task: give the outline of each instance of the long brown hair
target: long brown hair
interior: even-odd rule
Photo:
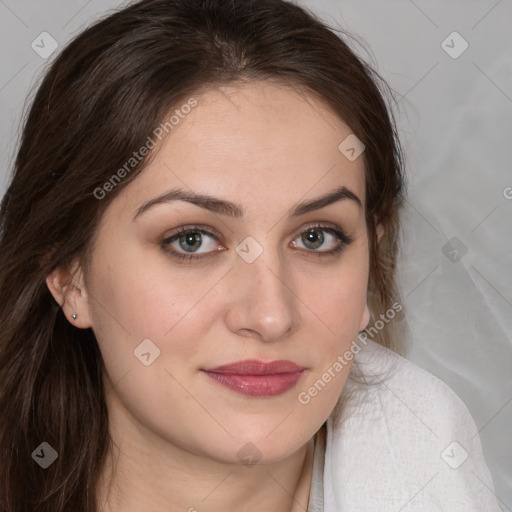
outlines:
[[[100,200],[96,192],[152,135],[169,111],[212,85],[247,80],[275,80],[304,89],[324,101],[365,145],[366,213],[370,252],[369,298],[373,316],[386,311],[399,299],[394,277],[399,235],[399,211],[404,195],[403,161],[393,116],[383,92],[392,93],[378,74],[349,48],[340,29],[331,29],[302,8],[282,0],[141,0],[99,21],[73,39],[51,64],[38,88],[26,117],[10,183],[0,206],[0,356],[0,512],[97,511],[95,489],[110,443],[102,377],[103,361],[92,329],[77,329],[69,323],[44,282],[48,273],[78,257],[86,265],[102,213],[116,195],[146,167],[149,158],[144,158]],[[34,452],[43,443],[48,443],[59,456],[46,470],[35,462]],[[389,347],[398,346],[388,324],[373,338]],[[374,232],[377,219],[385,227],[385,235],[379,246]]]

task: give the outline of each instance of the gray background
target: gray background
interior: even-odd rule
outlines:
[[[404,220],[404,236],[400,280],[410,330],[407,357],[446,382],[464,401],[479,427],[484,453],[494,479],[496,494],[504,511],[512,511],[512,258],[511,254],[512,180],[512,0],[358,0],[301,1],[329,23],[356,35],[363,45],[352,47],[389,82],[399,100],[397,119],[408,162],[409,194]],[[30,46],[44,30],[59,43],[58,51],[77,32],[122,3],[114,0],[0,0],[0,137],[1,143],[0,194],[6,189],[26,97],[56,53],[44,60]],[[441,47],[444,40],[456,30],[470,46],[455,59]],[[447,38],[451,53],[462,50],[461,39]]]

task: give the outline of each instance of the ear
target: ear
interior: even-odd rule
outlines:
[[[76,259],[70,267],[59,267],[46,276],[46,281],[47,287],[59,305],[61,305],[63,311],[69,322],[76,327],[84,329],[91,327],[90,315],[90,311],[87,292],[83,283],[83,273]],[[71,318],[73,314],[77,315],[76,319]]]
[[[361,320],[359,328],[359,332],[363,331],[367,326],[369,324],[370,318],[370,314],[369,309],[367,303],[365,305],[365,309],[361,318]]]
[[[363,331],[368,325],[370,320],[370,314],[367,302],[365,305],[365,309],[362,316],[359,328],[359,332]],[[375,218],[376,228],[375,228],[377,236],[377,243],[381,243],[380,242],[385,232],[383,225],[379,223],[377,218]]]

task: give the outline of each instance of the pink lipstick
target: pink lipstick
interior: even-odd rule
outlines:
[[[230,389],[245,395],[262,397],[267,396],[275,396],[283,393],[296,385],[305,369],[290,361],[284,360],[271,361],[266,363],[258,360],[244,360],[216,367],[201,370],[207,375],[221,384]]]

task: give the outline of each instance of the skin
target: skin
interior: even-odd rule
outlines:
[[[349,162],[337,148],[352,130],[322,103],[291,88],[271,83],[254,82],[213,89],[196,96],[198,104],[162,142],[152,163],[112,201],[101,220],[89,272],[75,264],[75,287],[65,285],[70,270],[58,269],[47,277],[48,287],[73,325],[94,330],[105,362],[106,397],[114,446],[113,461],[105,466],[103,483],[113,470],[110,491],[105,483],[98,491],[103,511],[199,511],[304,512],[308,504],[312,467],[313,437],[333,410],[348,375],[349,363],[306,406],[298,401],[299,392],[308,390],[350,345],[369,320],[366,298],[368,278],[368,240],[364,215],[365,189],[363,157]],[[285,358],[307,368],[296,386],[281,395],[261,398],[241,395],[208,378],[200,369],[251,358],[267,361]],[[236,219],[181,200],[155,206],[133,221],[137,207],[174,187],[214,196],[241,204],[246,216]],[[217,230],[218,238],[205,235],[196,254],[210,253],[210,257],[182,262],[164,251],[159,244],[180,226],[198,224]],[[347,198],[296,218],[288,215],[294,204],[319,197],[342,185],[358,196],[363,206]],[[354,240],[336,255],[314,255],[337,247],[338,239],[323,230],[324,244],[312,245],[302,233],[314,223],[337,225]],[[134,356],[134,349],[147,337],[160,349],[160,356],[147,367]],[[263,248],[263,253],[249,264],[234,250],[249,235]],[[244,466],[236,453],[249,442],[257,448],[258,463]],[[186,242],[173,241],[171,247],[184,254]]]

